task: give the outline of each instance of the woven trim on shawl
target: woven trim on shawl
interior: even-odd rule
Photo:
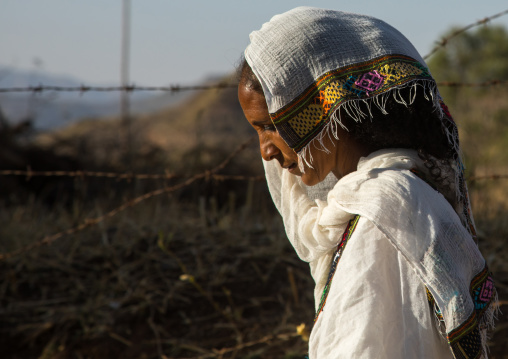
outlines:
[[[470,292],[475,308],[470,316],[464,323],[447,334],[448,341],[456,358],[462,358],[466,359],[473,358],[479,358],[486,353],[486,340],[485,331],[493,326],[493,319],[496,310],[495,303],[497,295],[492,277],[486,265],[483,270],[472,279],[470,287]]]
[[[343,234],[342,238],[337,247],[332,260],[331,265],[326,284],[324,288],[323,293],[321,297],[319,306],[314,319],[314,323],[316,322],[326,303],[327,298],[330,288],[332,280],[336,271],[337,266],[347,243],[352,235],[356,227],[360,217],[359,215],[355,215],[355,217],[350,220]]]
[[[398,87],[417,80],[431,81],[435,87],[435,83],[430,75],[427,68],[412,58],[404,55],[387,55],[368,61],[345,67],[323,74],[298,97],[278,111],[269,115],[281,136],[290,147],[297,152],[309,144],[316,135],[326,126],[335,110],[345,103],[352,100],[376,100],[376,96]],[[383,104],[378,104],[381,108]]]

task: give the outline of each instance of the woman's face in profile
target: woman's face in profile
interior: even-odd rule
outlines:
[[[266,102],[264,96],[248,87],[240,84],[238,90],[239,102],[248,121],[258,134],[260,145],[260,150],[262,158],[266,161],[277,160],[282,168],[286,169],[293,175],[301,176],[303,182],[307,185],[311,186],[320,182],[334,169],[336,150],[337,146],[332,144],[326,147],[331,151],[328,154],[323,151],[310,147],[311,153],[313,159],[312,164],[313,168],[304,165],[305,169],[304,173],[301,172],[298,165],[298,156],[285,142],[277,131],[270,118]]]

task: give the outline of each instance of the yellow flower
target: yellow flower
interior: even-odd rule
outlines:
[[[194,281],[194,277],[191,275],[187,274],[183,274],[180,276],[180,280],[183,281],[187,281],[192,282]]]
[[[296,327],[296,331],[298,335],[300,335],[303,340],[307,342],[309,339],[309,334],[310,334],[307,328],[306,327],[305,323],[302,323]]]

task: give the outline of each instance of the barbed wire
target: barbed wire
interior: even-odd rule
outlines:
[[[81,170],[71,171],[34,171],[29,168],[26,170],[0,170],[0,176],[25,176],[27,181],[34,177],[73,177],[84,178],[88,177],[103,178],[107,178],[119,180],[148,179],[174,179],[183,177],[183,175],[177,175],[169,173],[161,174],[148,174],[126,173],[92,171]]]
[[[125,202],[121,205],[101,216],[93,218],[87,218],[80,224],[76,226],[52,235],[47,235],[40,240],[31,244],[22,247],[14,251],[6,253],[0,253],[0,261],[5,260],[43,246],[48,245],[65,236],[75,234],[89,227],[96,225],[105,220],[113,217],[124,210],[150,198],[167,193],[173,192],[187,186],[200,179],[208,179],[224,168],[231,160],[248,146],[256,138],[253,137],[242,144],[217,166],[209,170],[204,171],[189,178],[183,182],[172,186],[167,186],[147,193]]]
[[[474,183],[478,181],[485,180],[493,180],[504,179],[508,179],[508,174],[495,174],[491,175],[473,176],[472,176],[467,179],[467,182],[470,184]]]
[[[508,80],[490,80],[485,82],[477,83],[468,83],[454,82],[446,81],[442,82],[438,82],[437,85],[441,87],[487,87],[499,85],[506,85],[508,84]]]
[[[173,93],[187,91],[236,88],[238,83],[216,83],[218,84],[189,86],[176,85],[166,86],[139,86],[135,85],[119,86],[88,86],[84,85],[78,86],[63,86],[45,85],[41,84],[36,86],[16,87],[0,87],[0,93],[15,93],[30,92],[35,94],[45,92],[78,92],[82,94],[89,92],[118,92],[122,91],[129,92],[135,92],[139,91],[150,92],[168,92]]]
[[[130,181],[135,179],[142,180],[177,179],[185,177],[185,174],[175,174],[167,173],[163,174],[127,173],[88,171],[83,170],[71,171],[34,171],[29,168],[26,170],[0,170],[0,176],[20,176],[25,177],[28,182],[32,177],[60,177],[89,178],[99,178],[116,179],[117,181],[124,180]],[[217,174],[210,174],[209,178],[219,181],[232,180],[252,180],[259,181],[264,180],[264,176],[225,175]]]
[[[435,53],[440,49],[445,47],[451,39],[465,32],[470,29],[480,25],[483,25],[487,23],[492,20],[508,14],[508,9],[488,17],[486,17],[476,22],[463,27],[458,29],[454,31],[449,35],[441,39],[431,51],[422,58],[425,60]]]
[[[173,179],[184,178],[185,174],[173,174],[169,173],[161,174],[131,173],[108,172],[90,171],[81,170],[73,171],[34,171],[29,168],[26,170],[0,170],[0,176],[19,176],[26,177],[27,182],[33,177],[65,177],[84,178],[88,177],[93,178],[104,178],[120,180],[147,179],[147,180],[166,179]],[[265,175],[250,176],[240,175],[226,175],[211,173],[207,178],[219,181],[234,180],[243,181],[247,181],[251,180],[256,181],[265,181]],[[487,180],[508,179],[508,174],[491,174],[493,175],[472,176],[466,179],[470,183],[482,180]]]
[[[131,92],[143,91],[148,92],[148,91],[169,92],[173,93],[185,91],[200,90],[211,90],[215,89],[220,90],[230,88],[235,88],[239,85],[236,83],[232,83],[224,84],[220,83],[218,84],[195,86],[183,86],[177,85],[169,87],[133,86],[124,86],[102,87],[96,86],[92,87],[86,86],[68,87],[64,87],[48,85],[49,86],[44,85],[21,87],[0,87],[0,93],[26,93],[39,94],[45,92],[78,92],[82,94],[93,91],[104,92],[118,92],[122,91]],[[450,81],[437,82],[437,85],[441,87],[488,87],[508,84],[508,80],[499,80],[495,79],[479,83],[449,82]]]

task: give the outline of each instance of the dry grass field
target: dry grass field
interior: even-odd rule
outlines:
[[[2,358],[147,358],[302,358],[306,351],[305,332],[300,325],[311,326],[313,315],[312,281],[307,265],[297,258],[286,238],[281,221],[271,202],[264,182],[253,180],[218,180],[203,178],[181,189],[154,197],[121,211],[107,220],[56,240],[52,244],[34,248],[0,262],[0,351]],[[177,107],[134,119],[135,153],[130,165],[125,160],[120,121],[116,119],[90,120],[36,139],[35,146],[75,160],[85,169],[143,173],[178,173],[184,177],[154,180],[81,177],[69,178],[49,178],[32,188],[37,178],[20,177],[18,187],[2,198],[0,216],[0,253],[10,252],[103,215],[130,199],[159,188],[180,183],[190,176],[216,165],[252,135],[237,103],[234,90],[199,92]],[[450,109],[459,123],[467,163],[473,209],[480,236],[480,247],[495,277],[502,311],[508,312],[508,220],[508,179],[483,178],[496,174],[508,174],[508,106],[505,88],[492,89],[497,96],[480,95],[474,104],[465,97]],[[257,148],[254,144],[239,154],[219,173],[252,176],[263,175]],[[508,358],[508,320],[502,315],[491,338],[491,358]]]

